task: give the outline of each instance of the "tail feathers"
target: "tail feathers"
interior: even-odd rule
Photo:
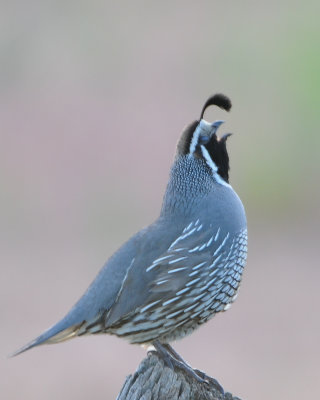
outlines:
[[[42,344],[49,344],[58,343],[72,338],[77,335],[77,333],[83,323],[71,326],[65,328],[60,322],[46,331],[38,337],[12,354],[11,353],[10,357],[14,357],[32,348]]]

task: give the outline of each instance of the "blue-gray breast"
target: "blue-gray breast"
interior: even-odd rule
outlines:
[[[229,183],[229,160],[226,143],[229,133],[218,137],[217,130],[223,121],[207,122],[203,119],[205,109],[213,104],[229,112],[231,105],[230,100],[222,94],[216,94],[208,99],[203,108],[199,119],[191,123],[183,132],[178,144],[160,214],[156,221],[130,238],[106,263],[86,292],[64,318],[33,341],[17,351],[15,355],[43,343],[57,343],[73,337],[89,334],[108,333],[123,337],[133,343],[147,344],[160,343],[165,345],[190,333],[217,313],[228,309],[236,297],[247,255],[247,228],[244,208],[238,196]]]

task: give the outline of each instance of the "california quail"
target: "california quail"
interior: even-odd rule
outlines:
[[[219,312],[228,309],[236,297],[246,259],[247,249],[247,228],[244,208],[238,196],[228,182],[229,160],[226,145],[227,134],[219,138],[216,133],[223,121],[208,123],[203,118],[206,107],[215,105],[227,111],[231,108],[231,101],[223,94],[216,94],[208,99],[203,108],[199,120],[192,122],[183,132],[178,144],[160,215],[156,221],[130,238],[106,263],[86,292],[64,318],[33,341],[17,351],[16,355],[38,345],[46,343],[56,343],[78,336],[89,334],[108,333],[123,337],[132,343],[154,344],[157,349],[161,346],[168,349],[168,343],[185,336]]]

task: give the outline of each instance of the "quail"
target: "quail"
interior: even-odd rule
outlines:
[[[43,343],[57,343],[78,336],[103,333],[113,334],[126,339],[131,343],[152,345],[159,351],[166,352],[177,362],[182,361],[168,343],[188,335],[219,312],[227,310],[236,297],[247,255],[247,228],[245,212],[241,201],[229,183],[229,159],[225,143],[230,134],[218,137],[217,131],[223,121],[208,122],[203,119],[206,108],[214,105],[228,111],[232,108],[230,99],[222,94],[215,94],[208,99],[202,109],[199,120],[194,121],[185,128],[178,143],[175,157],[158,219],[134,235],[111,256],[85,293],[64,318],[14,354],[14,356]]]

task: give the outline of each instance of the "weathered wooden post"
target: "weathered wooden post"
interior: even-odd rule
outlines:
[[[188,375],[183,370],[177,369],[173,370],[165,366],[163,362],[156,352],[149,352],[147,357],[141,362],[136,372],[132,375],[128,376],[116,400],[241,400],[237,397],[233,397],[230,393],[224,393],[223,389],[216,380],[203,374],[202,372],[195,370],[205,377],[208,383],[201,383]]]

